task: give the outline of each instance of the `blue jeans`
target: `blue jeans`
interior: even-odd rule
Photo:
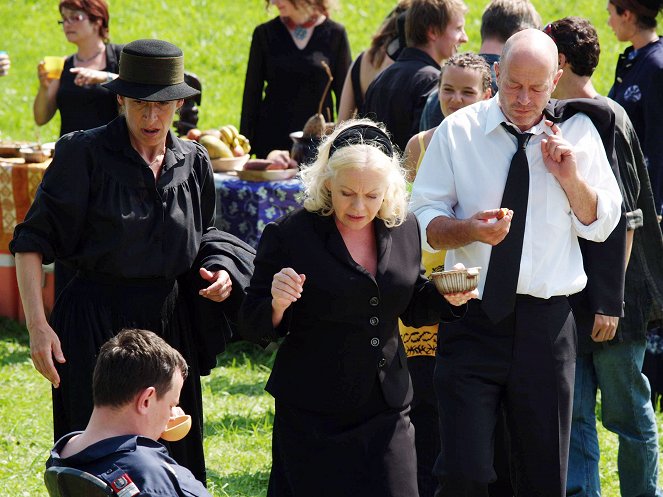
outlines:
[[[663,495],[657,488],[658,456],[658,437],[656,420],[651,402],[649,382],[641,372],[644,356],[646,340],[641,340],[612,344],[590,354],[579,355],[577,359],[570,451],[567,485],[567,497],[600,497],[599,450],[595,411],[597,387],[601,389],[601,414],[604,427],[619,436],[618,467],[621,497],[658,497]]]

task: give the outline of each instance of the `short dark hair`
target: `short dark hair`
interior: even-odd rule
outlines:
[[[541,18],[534,6],[529,0],[492,0],[486,7],[482,15],[480,33],[482,41],[489,39],[496,39],[503,43],[515,33],[528,28],[541,29]]]
[[[564,55],[572,70],[576,75],[591,77],[599,63],[600,47],[597,32],[591,23],[586,19],[579,17],[571,16],[552,22],[544,28],[544,32],[550,36],[557,46],[558,52]]]
[[[157,398],[162,398],[172,387],[173,376],[178,369],[185,380],[188,373],[188,367],[182,355],[153,332],[139,329],[124,329],[102,346],[99,353],[93,375],[93,397],[95,406],[119,407],[131,402],[139,392],[149,387],[155,387]]]
[[[618,15],[622,15],[628,9],[636,15],[636,22],[639,27],[643,29],[651,29],[657,27],[656,15],[651,15],[642,13],[642,9],[649,12],[660,12],[663,8],[663,0],[631,0],[629,3],[633,4],[633,9],[623,6],[623,2],[621,2],[610,0],[610,3],[613,4]]]
[[[467,11],[467,5],[461,0],[412,0],[410,7],[407,11],[405,23],[405,30],[407,46],[414,47],[425,45],[428,43],[428,33],[432,29],[439,33],[444,32],[453,14],[465,14]]]
[[[472,52],[468,52],[464,53],[456,54],[451,57],[442,65],[439,81],[440,88],[442,84],[442,77],[446,68],[452,66],[479,71],[482,80],[481,87],[484,92],[491,88],[491,82],[492,80],[490,67],[484,58]]]
[[[99,30],[99,36],[105,41],[109,41],[109,11],[108,6],[105,0],[61,0],[59,4],[59,11],[61,14],[63,7],[72,10],[79,10],[85,12],[91,22],[93,22],[99,19],[102,21]]]

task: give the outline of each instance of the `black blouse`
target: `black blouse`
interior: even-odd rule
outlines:
[[[347,33],[342,25],[328,19],[316,26],[306,47],[301,50],[296,46],[288,30],[279,17],[260,25],[253,33],[245,81],[240,128],[242,133],[250,139],[255,154],[259,157],[265,157],[269,151],[276,149],[288,150],[293,146],[288,133],[302,129],[307,120],[317,112],[319,103],[328,80],[326,72],[320,63],[323,59],[329,66],[334,79],[323,106],[323,113],[328,121],[325,109],[329,109],[333,117],[338,107],[333,104],[332,91],[338,104],[346,75],[351,62],[351,55]]]
[[[60,81],[60,85],[56,97],[56,103],[60,113],[61,120],[60,137],[72,131],[86,130],[105,125],[118,116],[118,107],[116,95],[99,84],[79,86],[74,83],[75,74],[71,73],[70,69],[74,67],[73,55],[66,58]],[[107,44],[106,49],[106,67],[101,70],[115,73],[119,73],[119,55],[123,45]]]
[[[197,143],[179,140],[171,131],[168,135],[162,173],[156,182],[152,171],[131,145],[125,118],[121,115],[106,126],[87,131],[75,132],[64,136],[57,142],[53,161],[47,170],[24,222],[16,227],[10,247],[11,252],[37,252],[43,254],[43,263],[50,263],[56,258],[77,269],[125,278],[177,277],[189,269],[198,252],[202,235],[214,227],[215,207],[215,192],[213,175],[207,151]]]

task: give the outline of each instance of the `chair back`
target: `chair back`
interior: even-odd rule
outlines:
[[[64,467],[49,467],[44,474],[44,480],[50,497],[102,497],[115,495],[112,488],[107,483],[95,476],[86,472],[74,468]]]

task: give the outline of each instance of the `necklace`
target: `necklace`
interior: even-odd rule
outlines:
[[[77,63],[82,63],[80,64],[86,63],[94,59],[98,56],[105,50],[105,46],[92,56],[88,58],[82,59],[76,54],[74,54],[74,58]]]
[[[306,38],[307,34],[307,30],[315,25],[318,19],[318,15],[314,14],[302,24],[296,24],[291,18],[287,17],[281,17],[282,21],[291,32],[295,39],[302,40]]]

